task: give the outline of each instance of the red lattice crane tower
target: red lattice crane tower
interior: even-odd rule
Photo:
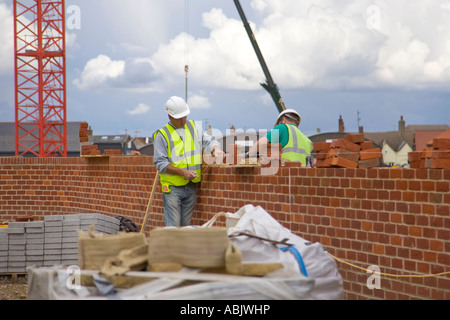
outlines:
[[[66,85],[65,29],[65,0],[14,0],[15,67],[15,134],[16,156],[57,157],[67,157]]]

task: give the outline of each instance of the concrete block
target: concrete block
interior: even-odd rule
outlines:
[[[41,249],[27,249],[25,252],[26,256],[40,256],[44,255],[44,250],[43,248]]]
[[[45,232],[44,237],[45,238],[62,238],[62,232]]]
[[[63,256],[65,254],[74,254],[78,255],[78,248],[65,248],[64,250],[63,248],[63,254],[62,252]]]
[[[72,231],[67,231],[63,232],[63,239],[66,238],[74,238],[78,239],[78,232],[74,230]]]
[[[51,237],[49,238],[45,238],[44,240],[44,244],[52,244],[59,243],[59,245],[62,241],[62,237]]]
[[[78,243],[78,236],[75,236],[71,237],[63,237],[62,239],[62,243]]]
[[[24,239],[10,239],[9,241],[9,245],[26,245],[26,238],[22,238]]]
[[[63,242],[62,245],[62,249],[75,249],[75,247],[78,251],[78,241],[76,242]]]
[[[80,224],[80,221],[78,220],[64,220],[63,223],[63,228],[70,228],[75,229],[79,228]]]
[[[36,245],[43,245],[44,243],[44,238],[37,238],[35,239],[27,239],[27,244],[26,242],[27,247],[31,245],[31,246]]]
[[[14,229],[21,228],[19,229],[25,228],[25,226],[26,222],[9,222],[8,225],[8,229]]]
[[[7,271],[7,272],[12,273],[24,273],[26,271],[25,264],[24,266],[16,267],[12,266],[8,266]]]
[[[26,259],[25,255],[9,255],[8,260],[8,262],[22,262],[26,261]]]
[[[49,256],[56,256],[56,255],[60,256],[62,253],[62,249],[60,248],[56,249],[44,249],[44,257]]]
[[[49,244],[44,244],[44,250],[49,249],[61,249],[62,247],[61,243],[51,243]]]
[[[48,215],[50,216],[45,216],[44,218],[44,222],[57,221],[61,221],[65,218],[63,216],[59,215]]]
[[[44,248],[44,244],[29,244],[27,243],[26,247],[26,251],[31,250],[43,250]]]
[[[50,255],[44,255],[44,261],[60,261],[61,255],[59,254],[54,254]]]
[[[31,255],[26,257],[26,262],[32,262],[37,261],[35,262],[41,261],[42,263],[43,259],[43,256],[42,255],[40,256],[35,255],[37,256],[35,256]]]
[[[32,239],[44,239],[45,234],[43,232],[41,233],[27,233],[26,235],[27,241],[28,241]]]
[[[43,228],[44,226],[44,222],[42,221],[33,221],[31,222],[25,222],[25,228]]]
[[[8,249],[10,254],[20,254],[20,252],[22,252],[26,249],[26,245],[9,244]]]
[[[30,228],[26,228],[26,234],[35,234],[44,233],[44,227],[28,227]]]
[[[25,232],[25,228],[23,227],[16,227],[14,228],[7,228],[8,232],[9,235],[14,234],[24,234]]]
[[[59,226],[46,226],[45,229],[45,233],[54,233],[61,232],[63,231],[62,224]]]

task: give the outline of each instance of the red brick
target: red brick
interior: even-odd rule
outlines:
[[[427,214],[433,214],[437,213],[435,211],[435,207],[434,205],[424,204],[422,206],[422,213]]]
[[[450,159],[450,150],[433,150],[432,155],[432,159]]]
[[[358,165],[358,163],[353,161],[348,160],[341,157],[336,157],[329,159],[329,161],[330,165],[338,167],[349,168],[356,168]]]
[[[380,161],[379,158],[375,158],[373,159],[359,160],[358,163],[358,167],[361,168],[372,168],[377,167],[380,165]]]
[[[351,151],[355,152],[359,152],[361,150],[361,146],[360,146],[357,144],[351,142],[344,139],[336,139],[338,140],[334,140],[331,144],[331,148],[342,148]]]
[[[361,143],[365,141],[364,133],[355,133],[353,134],[348,134],[344,136],[345,140],[347,140],[353,143]]]
[[[433,148],[436,149],[445,150],[449,150],[450,148],[450,138],[435,138],[437,139],[433,139]]]
[[[374,145],[372,141],[365,141],[361,143],[360,142],[361,150],[373,149],[374,147]]]
[[[430,168],[437,169],[450,169],[450,159],[432,159],[431,162]]]
[[[330,149],[331,145],[331,143],[323,142],[314,142],[313,145],[313,151],[320,152],[318,151],[322,151],[326,152]]]
[[[428,148],[424,148],[421,153],[421,158],[424,159],[428,158],[432,158],[432,156],[433,148],[431,147],[426,147]]]
[[[420,161],[422,157],[422,152],[409,152],[408,155],[408,160],[409,162]]]
[[[364,150],[360,151],[360,159],[363,160],[380,158],[382,157],[381,150],[380,148],[376,148],[372,149]]]
[[[315,157],[318,160],[325,160],[327,157],[328,151],[324,152],[326,151],[318,151],[320,152],[316,152]]]

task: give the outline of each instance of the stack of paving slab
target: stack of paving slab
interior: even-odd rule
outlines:
[[[116,218],[94,213],[92,214],[80,214],[49,216],[45,216],[43,221],[21,222],[13,222],[9,223],[8,228],[0,228],[0,273],[18,273],[25,272],[28,266],[42,267],[58,265],[69,266],[78,264],[78,230],[87,231],[92,224],[96,227],[94,229],[96,233],[112,234],[118,234],[120,221]]]

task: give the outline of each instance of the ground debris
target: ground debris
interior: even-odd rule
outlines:
[[[26,300],[27,296],[28,284],[26,276],[19,276],[15,279],[9,275],[0,275],[0,300]]]

